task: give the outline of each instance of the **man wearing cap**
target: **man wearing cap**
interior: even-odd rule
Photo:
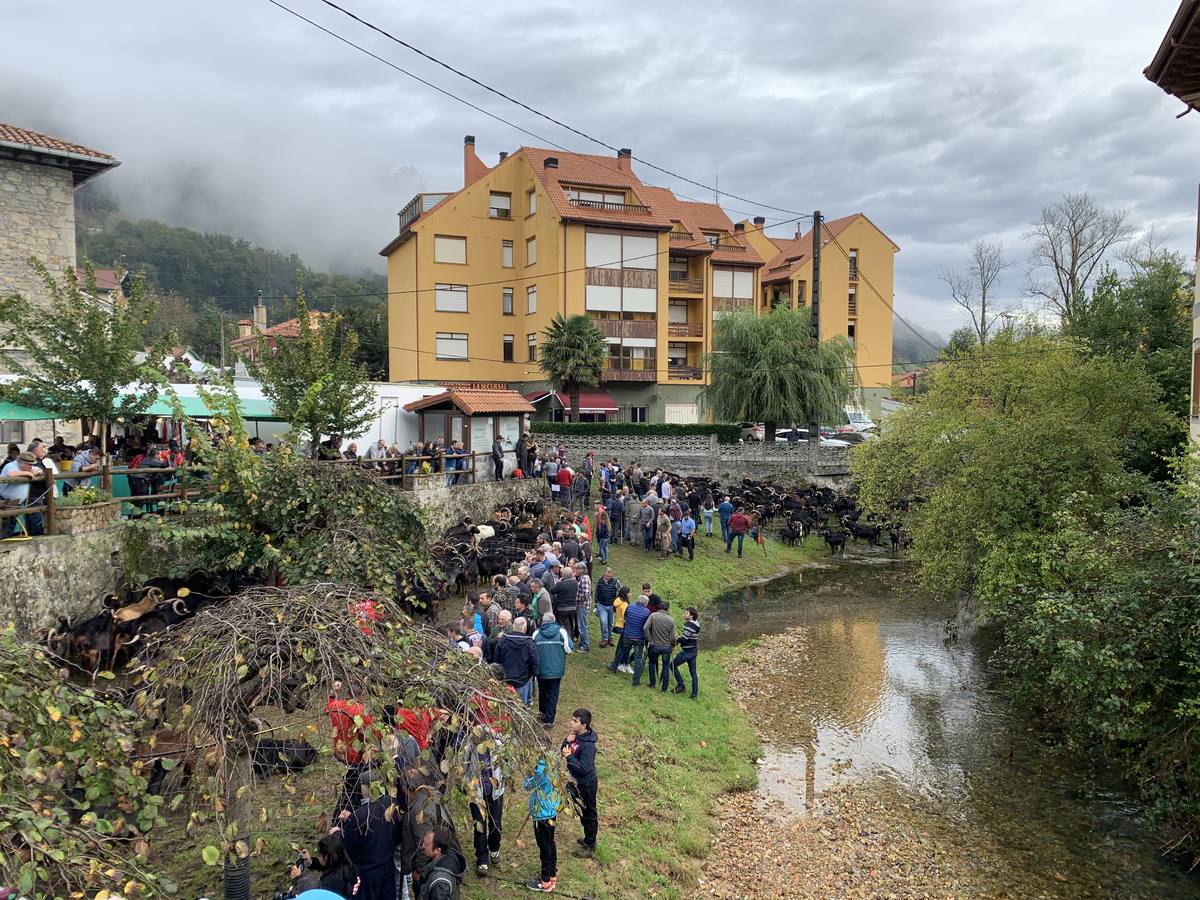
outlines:
[[[39,477],[40,470],[37,466],[37,460],[33,452],[21,452],[16,458],[6,462],[0,470],[0,477],[20,479],[12,483],[4,482],[0,483],[0,505],[9,509],[30,505],[29,500],[30,490],[33,480]],[[27,513],[25,517],[25,529],[30,536],[38,536],[44,533],[43,518],[42,513]],[[0,522],[0,539],[7,539],[17,532],[17,516],[5,516]]]

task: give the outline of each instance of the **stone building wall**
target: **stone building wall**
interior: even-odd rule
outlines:
[[[0,544],[0,623],[14,623],[23,636],[40,636],[62,616],[69,616],[74,622],[99,610],[98,597],[117,588],[122,572],[120,563],[124,526],[118,525],[111,528],[79,535],[44,536],[27,541],[13,541]]]
[[[74,269],[76,265],[74,189],[72,173],[67,170],[9,160],[0,160],[0,251],[0,296],[18,293],[36,303],[44,305],[49,302],[46,288],[25,261],[31,256],[39,258],[53,274],[60,275],[64,269]]]

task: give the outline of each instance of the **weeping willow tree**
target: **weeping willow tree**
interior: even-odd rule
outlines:
[[[711,381],[702,398],[716,420],[729,422],[762,421],[766,424],[765,440],[773,440],[775,425],[835,421],[842,416],[854,390],[854,350],[842,335],[823,341],[814,340],[809,310],[778,308],[765,316],[750,312],[724,313],[715,322],[712,351],[707,358]],[[810,435],[814,448],[819,436]]]

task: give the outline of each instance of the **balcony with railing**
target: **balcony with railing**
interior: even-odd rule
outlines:
[[[702,338],[704,334],[703,324],[691,322],[668,322],[668,337],[679,337]]]
[[[733,243],[721,243],[719,242],[713,245],[713,249],[718,252],[722,252],[743,253],[747,252],[747,247],[741,244]]]
[[[669,277],[668,285],[670,293],[675,294],[703,294],[704,290],[704,278]]]
[[[638,360],[618,360],[610,359],[609,364],[604,373],[603,381],[653,382],[657,380],[657,372],[652,359]]]
[[[697,366],[672,364],[668,368],[668,377],[673,380],[685,380],[692,381],[701,380],[703,376],[702,369]]]
[[[642,215],[650,215],[650,208],[640,204],[613,202],[569,197],[570,204],[578,208],[611,212],[630,213]]]
[[[657,337],[657,320],[623,320],[594,318],[593,320],[602,333],[608,338],[648,338],[652,339]]]
[[[402,232],[424,212],[428,211],[448,197],[450,193],[421,193],[414,197],[399,214],[399,231]]]
[[[713,300],[713,313],[714,317],[720,313],[727,312],[733,312],[745,310],[753,310],[755,307],[755,302],[753,298],[729,298],[715,297]]]

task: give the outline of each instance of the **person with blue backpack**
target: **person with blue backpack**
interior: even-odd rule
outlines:
[[[556,819],[563,802],[561,794],[554,786],[549,776],[549,765],[545,757],[541,756],[536,763],[533,773],[524,780],[524,788],[529,791],[529,813],[534,825],[534,833],[540,856],[540,875],[529,880],[525,885],[532,891],[549,893],[554,891],[557,885],[557,850],[555,840],[555,829]]]

